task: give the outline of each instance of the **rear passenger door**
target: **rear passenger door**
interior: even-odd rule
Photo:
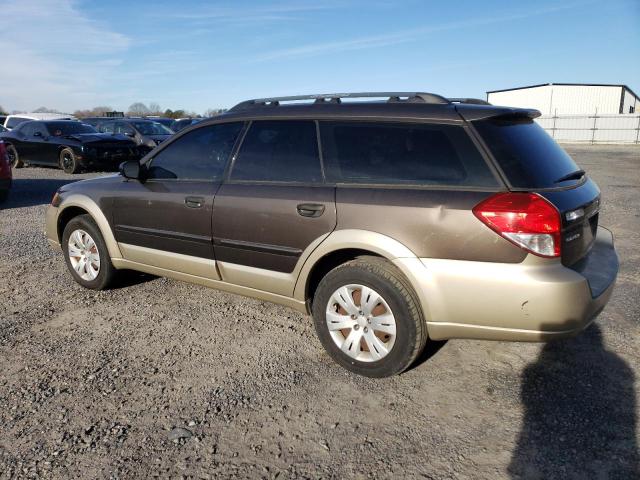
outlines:
[[[228,179],[220,188],[215,198],[213,224],[215,254],[223,279],[232,283],[284,294],[290,293],[286,275],[292,272],[305,249],[331,232],[336,226],[335,187],[324,185],[324,177],[319,154],[316,123],[312,121],[252,121],[233,161]]]

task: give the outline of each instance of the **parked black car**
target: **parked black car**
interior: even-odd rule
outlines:
[[[98,123],[97,129],[101,132],[115,134],[123,134],[133,139],[136,143],[145,153],[154,148],[168,138],[174,133],[172,130],[157,122],[145,119],[134,119],[126,118],[124,119],[109,120]]]
[[[172,130],[173,130],[171,127],[175,120],[171,118],[159,117],[149,117],[144,119],[154,121],[158,123],[159,123]]]
[[[57,165],[67,173],[75,173],[84,168],[99,168],[115,169],[123,161],[140,159],[143,152],[132,139],[122,135],[99,133],[89,125],[74,121],[25,121],[9,132],[0,133],[0,139],[6,143],[9,159],[13,167],[19,168],[27,164]]]
[[[175,133],[187,127],[195,124],[201,122],[204,118],[184,118],[173,121],[170,127]]]

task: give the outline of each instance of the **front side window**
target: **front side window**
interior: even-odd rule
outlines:
[[[243,127],[242,121],[203,127],[192,131],[175,140],[154,157],[148,169],[148,178],[163,179],[196,180],[203,180],[216,181],[221,180],[228,160],[238,135]]]
[[[438,185],[484,187],[496,187],[498,184],[486,163],[464,129],[458,126],[448,125],[372,122],[320,122],[326,180],[338,183],[407,185]]]
[[[78,122],[74,121],[64,121],[60,122],[47,122],[46,127],[50,134],[54,136],[64,136],[78,134],[96,133],[96,130],[92,126]]]
[[[323,181],[318,150],[315,122],[311,121],[253,121],[244,139],[229,179],[239,181],[294,182],[314,183]]]
[[[34,131],[35,122],[24,122],[18,126],[15,130],[15,131],[20,133],[26,136],[27,137],[32,137],[35,130]]]
[[[133,128],[127,124],[122,122],[117,122],[115,123],[114,132],[116,133],[128,135],[132,135],[136,133],[135,132]]]
[[[106,122],[102,123],[98,123],[97,130],[102,133],[111,133],[111,134],[115,133],[115,123],[113,122]]]

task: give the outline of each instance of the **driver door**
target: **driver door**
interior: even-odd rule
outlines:
[[[146,177],[140,181],[123,179],[114,198],[113,229],[123,255],[126,260],[207,278],[219,279],[215,265],[212,236],[212,218],[214,197],[220,185],[232,149],[243,126],[242,121],[224,124],[204,126],[177,138],[158,151],[147,164]]]

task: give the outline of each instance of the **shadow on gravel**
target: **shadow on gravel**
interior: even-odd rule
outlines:
[[[113,283],[109,288],[109,290],[116,290],[133,286],[151,281],[156,279],[159,277],[149,274],[132,270],[119,270],[117,275]]]
[[[420,366],[434,356],[447,342],[446,340],[442,341],[428,340],[422,353],[418,356],[414,362],[404,373],[408,372]]]
[[[45,204],[49,204],[53,196],[57,189],[66,184],[81,180],[82,178],[70,180],[58,179],[15,179],[14,177],[8,199],[0,205],[1,210],[16,208],[27,207]]]
[[[552,342],[545,345],[536,362],[524,370],[521,397],[525,410],[523,426],[509,468],[512,479],[623,479],[640,478],[638,446],[636,442],[636,403],[633,371],[621,358],[604,347],[600,328],[595,324],[579,336],[569,340]]]

